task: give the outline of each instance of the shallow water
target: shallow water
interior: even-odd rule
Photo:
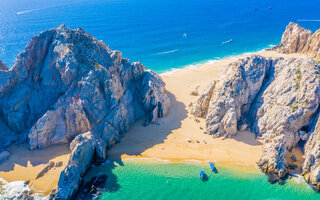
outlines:
[[[267,177],[259,171],[251,166],[227,165],[217,165],[218,173],[212,173],[208,166],[195,163],[193,164],[182,164],[153,161],[137,162],[133,160],[121,162],[112,162],[90,170],[87,178],[98,173],[106,173],[108,177],[105,191],[100,199],[106,200],[109,199],[115,199],[119,200],[132,199],[142,200],[153,199],[173,200],[180,199],[222,199],[226,200],[241,199],[270,199],[285,200],[298,199],[305,200],[319,199],[320,195],[312,190],[301,178],[294,178],[289,180],[283,185],[276,184],[272,185],[267,181]],[[207,176],[207,180],[202,182],[199,178],[199,172],[203,169]]]

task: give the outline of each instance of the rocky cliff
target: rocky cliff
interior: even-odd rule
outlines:
[[[158,75],[151,71],[145,69],[144,65],[138,62],[130,63],[128,59],[122,58],[120,51],[113,51],[103,42],[96,39],[81,29],[73,30],[62,25],[57,28],[42,32],[40,35],[33,37],[23,52],[19,54],[14,65],[9,70],[1,63],[0,74],[0,146],[6,146],[16,141],[21,142],[27,142],[30,149],[44,148],[54,144],[69,143],[72,153],[68,165],[61,174],[57,190],[55,195],[57,199],[70,199],[77,189],[82,176],[86,171],[93,160],[102,161],[106,159],[107,149],[119,141],[122,134],[138,119],[145,118],[145,124],[155,122],[157,118],[167,114],[170,106],[170,100],[167,95],[164,83]]]
[[[320,59],[320,29],[313,33],[309,30],[307,30],[299,26],[299,24],[290,22],[286,29],[284,33],[283,33],[281,41],[279,45],[273,48],[273,49],[278,51],[282,53],[300,53],[305,54],[311,57],[312,58]]]
[[[318,117],[318,111],[320,100],[320,65],[312,59],[269,59],[259,56],[253,56],[238,61],[227,66],[220,80],[210,86],[198,100],[193,107],[192,112],[196,116],[206,118],[206,123],[207,133],[218,137],[220,136],[229,137],[237,133],[238,130],[250,129],[255,133],[257,137],[263,144],[263,154],[258,163],[262,170],[267,173],[276,174],[278,178],[283,178],[288,174],[289,168],[289,153],[300,143],[307,140],[306,149],[306,156],[308,157],[303,165],[305,173],[309,175],[311,184],[317,184],[320,180],[319,165],[320,161],[318,158],[320,144],[318,138],[320,137],[317,127],[311,135],[312,126]]]

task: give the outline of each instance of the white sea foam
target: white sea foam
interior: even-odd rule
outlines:
[[[29,191],[31,190],[25,182],[26,181],[18,181],[8,182],[5,180],[1,178],[0,179],[0,183],[2,184],[0,187],[0,199],[15,199],[22,194],[23,194],[23,192]],[[39,194],[34,194],[33,197],[37,200],[48,200],[49,198],[48,196],[44,196]]]
[[[160,55],[172,53],[180,51],[178,50],[180,49],[175,49],[173,50],[168,51],[152,54],[155,55]]]
[[[192,159],[187,159],[182,161],[188,162],[197,163],[202,163],[203,161]]]
[[[306,183],[302,175],[296,174],[294,174],[292,180],[299,184],[304,183]]]
[[[172,68],[162,73],[159,74],[162,75],[166,75],[174,73],[181,70],[188,69],[194,69],[202,65],[209,64],[213,64],[218,62],[224,59],[228,59],[237,60],[239,55],[248,55],[248,56],[255,53],[261,53],[265,51],[267,50],[265,49],[271,48],[277,45],[270,44],[269,43],[268,48],[251,52],[242,53],[237,55],[233,55],[227,56],[220,58],[222,57],[214,57],[214,59],[206,60],[208,61],[197,62],[189,65],[183,66],[180,68]]]
[[[123,159],[123,160],[127,161],[125,160],[130,161],[142,160],[147,161],[155,161],[166,162],[170,162],[170,160],[168,160],[157,158],[127,158]]]

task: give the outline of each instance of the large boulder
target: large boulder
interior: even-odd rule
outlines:
[[[309,30],[307,30],[299,26],[299,24],[290,22],[282,36],[282,37],[281,41],[279,45],[273,48],[275,50],[282,53],[302,53],[307,55],[313,58],[320,58],[320,29],[313,33]]]

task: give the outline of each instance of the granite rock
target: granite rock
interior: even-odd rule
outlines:
[[[118,51],[113,51],[102,41],[98,40],[80,28],[74,30],[62,25],[57,28],[45,31],[32,38],[22,53],[18,55],[15,63],[9,70],[1,64],[0,76],[0,149],[14,142],[27,142],[30,149],[44,148],[56,144],[69,143],[72,151],[70,159],[61,175],[55,195],[57,199],[70,199],[78,189],[81,178],[90,166],[92,161],[101,162],[105,160],[107,155],[107,150],[119,141],[124,132],[139,119],[145,119],[145,124],[153,123],[159,118],[167,114],[171,103],[165,88],[165,84],[157,74],[150,70],[146,70],[144,65],[138,62],[131,63]]]
[[[320,148],[318,129],[316,128],[309,139],[311,127],[318,118],[319,103],[320,97],[320,65],[312,59],[302,59],[291,58],[285,60],[281,58],[272,60],[259,56],[252,56],[245,59],[240,60],[227,66],[220,80],[216,81],[216,84],[211,84],[194,104],[191,112],[196,116],[205,118],[207,133],[211,134],[215,137],[223,136],[226,137],[234,135],[243,127],[247,127],[255,133],[258,140],[263,143],[263,153],[258,163],[262,170],[269,174],[273,181],[278,179],[273,178],[283,179],[288,173],[288,153],[298,146],[299,141],[308,141],[306,145],[306,160],[303,166],[305,173],[309,173],[310,180],[314,186],[319,183],[320,171],[318,156]]]
[[[309,30],[307,30],[299,26],[299,24],[290,22],[282,36],[282,37],[281,41],[279,45],[273,48],[273,49],[278,51],[282,53],[300,53],[305,54],[311,57],[311,58],[315,58],[320,59],[320,29],[313,33]]]

